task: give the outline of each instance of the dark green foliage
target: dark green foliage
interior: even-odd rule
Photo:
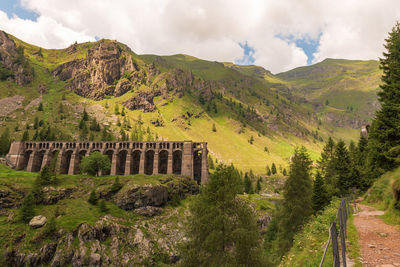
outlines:
[[[256,191],[258,194],[261,190],[261,180],[259,179],[258,178],[256,187]]]
[[[13,72],[9,70],[2,65],[1,64],[0,62],[0,80],[6,80],[10,77],[13,77],[14,76]]]
[[[55,169],[56,159],[54,156],[49,166],[44,166],[36,178],[33,185],[32,189],[32,193],[35,199],[36,204],[37,203],[41,203],[43,197],[43,193],[42,190],[44,186],[53,185],[55,185],[57,181]]]
[[[339,195],[344,195],[350,192],[350,190],[354,184],[354,180],[353,182],[354,177],[350,176],[351,172],[351,165],[350,156],[345,144],[342,140],[339,140],[335,147],[334,155],[332,161],[332,165],[335,171],[335,180],[337,187]]]
[[[83,110],[82,119],[84,121],[88,121],[89,120],[89,116],[85,109]]]
[[[28,141],[29,139],[29,134],[28,130],[25,130],[22,136],[21,141]]]
[[[212,131],[215,132],[217,131],[215,124],[213,123],[212,127]]]
[[[271,168],[271,172],[272,174],[276,174],[277,172],[276,166],[275,163],[272,163]]]
[[[39,126],[39,118],[37,117],[35,117],[34,122],[34,127],[33,125],[34,129],[37,129]]]
[[[252,135],[249,140],[249,143],[252,144],[253,144],[254,140],[254,138]]]
[[[286,168],[284,168],[282,174],[285,176],[287,176],[287,173]]]
[[[93,189],[90,194],[88,199],[88,203],[93,204],[91,205],[96,205],[97,203],[98,198],[97,197],[96,193]]]
[[[99,203],[99,210],[102,212],[107,212],[108,210],[106,203],[104,199],[101,199]]]
[[[318,170],[321,174],[325,181],[326,188],[328,192],[329,196],[337,195],[337,183],[335,175],[335,171],[334,167],[332,163],[332,160],[334,156],[335,147],[335,143],[331,137],[329,137],[321,153],[321,158],[317,161],[318,165]]]
[[[267,165],[266,170],[267,176],[271,176],[272,173],[270,168],[269,165]]]
[[[111,191],[114,193],[116,193],[124,186],[120,183],[118,175],[115,179],[113,185],[112,183]]]
[[[368,144],[369,149],[368,162],[369,168],[372,175],[377,177],[385,171],[392,169],[399,164],[388,154],[392,148],[400,145],[400,84],[400,25],[398,21],[385,41],[385,47],[387,51],[383,53],[383,57],[380,60],[380,64],[383,74],[381,78],[382,82],[380,86],[381,91],[378,94],[381,105],[381,109],[375,113],[375,117],[370,128]]]
[[[125,108],[123,107],[121,112],[121,116],[125,116]]]
[[[317,212],[321,210],[327,205],[329,204],[329,199],[328,194],[325,188],[324,181],[320,173],[321,172],[317,172],[313,184],[313,190],[312,201],[314,212]]]
[[[208,168],[210,169],[214,169],[215,167],[214,166],[214,162],[210,155],[208,155]]]
[[[45,238],[55,239],[55,234],[56,236],[58,228],[57,226],[56,219],[55,217],[51,217],[48,221],[44,227],[42,233],[41,231],[41,236]]]
[[[43,106],[42,102],[40,102],[38,107],[38,111],[43,111]]]
[[[10,144],[11,146],[10,132],[8,128],[5,128],[1,136],[0,137],[0,155],[5,155],[9,152]]]
[[[244,188],[244,192],[248,194],[252,194],[254,193],[252,183],[247,172],[246,171],[244,178],[243,184]]]
[[[211,176],[209,182],[205,184],[200,193],[194,200],[190,207],[191,214],[188,217],[186,235],[189,241],[186,242],[182,248],[182,266],[264,266],[265,264],[260,246],[261,242],[255,218],[256,217],[252,210],[246,202],[237,196],[242,190],[242,184],[240,175],[236,169],[232,166],[223,166],[219,165]]]
[[[33,193],[29,193],[24,199],[20,208],[19,211],[20,220],[24,222],[29,222],[35,215],[34,206],[35,208],[35,200],[33,195],[31,194]]]
[[[91,175],[95,175],[98,176],[99,172],[102,171],[106,171],[110,170],[111,166],[110,160],[107,155],[104,155],[99,152],[95,151],[97,152],[94,152],[88,156],[83,158],[80,164],[80,169],[82,173],[87,173]]]
[[[119,115],[120,114],[119,109],[119,108],[118,104],[116,104],[114,109],[114,113],[115,115]]]
[[[100,130],[100,125],[97,121],[96,118],[93,117],[91,120],[89,129],[92,131],[100,132],[101,128]]]
[[[312,162],[305,148],[301,147],[302,148],[296,148],[291,160],[290,167],[289,176],[285,183],[284,188],[282,205],[278,215],[279,221],[279,229],[278,233],[279,243],[279,250],[281,255],[287,251],[292,245],[294,234],[301,229],[302,226],[313,213],[312,200],[312,183],[310,174]]]

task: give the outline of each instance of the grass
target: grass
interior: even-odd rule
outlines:
[[[348,220],[347,229],[347,239],[349,243],[349,244],[346,248],[346,252],[349,258],[353,260],[354,264],[355,267],[360,267],[363,265],[362,264],[359,258],[360,258],[360,247],[358,242],[358,238],[359,236],[356,228],[354,224],[354,216],[351,215]]]

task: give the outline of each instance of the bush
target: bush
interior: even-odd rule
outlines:
[[[99,208],[101,212],[107,212],[108,210],[107,205],[106,207],[106,203],[104,199],[101,199],[99,203]]]
[[[115,179],[113,185],[112,183],[111,191],[114,193],[116,193],[124,186],[120,183],[118,175]]]
[[[98,198],[97,197],[96,192],[93,190],[92,190],[89,197],[88,202],[93,205],[96,205],[97,203]]]
[[[34,217],[35,213],[34,211],[35,201],[34,197],[32,193],[29,193],[24,199],[19,211],[20,213],[20,219],[24,222],[28,222]]]

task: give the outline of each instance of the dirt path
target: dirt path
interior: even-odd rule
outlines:
[[[354,223],[359,234],[359,241],[363,266],[384,267],[400,266],[400,234],[398,227],[386,224],[378,216],[383,214],[384,212],[380,211],[368,206],[359,204],[358,207],[360,211],[354,218]]]

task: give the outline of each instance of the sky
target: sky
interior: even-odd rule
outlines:
[[[183,53],[207,60],[225,62],[231,62],[244,65],[254,64],[276,73],[319,62],[327,58],[338,58],[366,60],[379,58],[384,50],[383,43],[391,29],[400,18],[400,0],[227,0],[50,0],[0,0],[0,29],[5,31],[27,42],[46,48],[64,48],[75,42],[95,41],[101,38],[117,40],[128,45],[137,54],[148,54],[169,55]]]

